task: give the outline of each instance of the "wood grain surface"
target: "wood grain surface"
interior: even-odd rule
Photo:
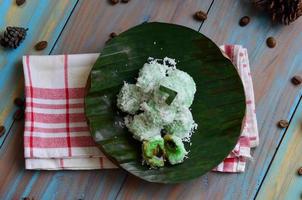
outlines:
[[[198,10],[202,10],[207,11],[211,4],[212,0],[204,0],[200,1],[192,0],[168,0],[164,1],[160,0],[132,0],[128,4],[121,3],[114,5],[110,5],[107,1],[91,0],[89,1],[80,1],[68,23],[63,33],[54,49],[54,53],[60,54],[65,53],[93,53],[101,51],[111,32],[116,32],[117,34],[141,23],[148,21],[169,22],[187,26],[197,30],[200,28],[201,22],[192,19],[193,14]]]
[[[9,136],[0,151],[0,184],[0,199],[5,199],[9,200],[14,199],[20,199],[24,197],[32,197],[36,199],[107,199],[114,199],[116,195],[115,189],[121,188],[123,175],[121,171],[115,170],[107,170],[97,171],[93,170],[87,171],[35,171],[25,170],[23,151],[23,133],[24,121],[15,121]]]
[[[127,4],[119,4],[115,6],[110,5],[107,1],[92,0],[88,1],[79,1],[62,34],[52,51],[52,54],[100,52],[112,31],[118,33],[131,27],[149,20],[166,21],[188,25],[197,30],[202,23],[192,20],[192,16],[197,9],[202,9],[206,10],[209,8],[211,1],[207,1],[199,2],[192,0],[184,2],[182,0],[172,1],[171,0],[163,2],[158,0],[154,1],[144,0],[134,0]],[[111,170],[91,171],[87,172],[79,171],[68,172],[63,171],[53,172],[38,171],[32,172],[24,170],[24,162],[23,153],[20,153],[19,157],[13,160],[10,167],[17,169],[11,172],[11,177],[7,178],[3,173],[3,180],[7,183],[0,186],[0,199],[10,199],[11,196],[17,198],[28,196],[38,199],[115,199],[123,183],[126,176],[125,172],[121,170]],[[22,150],[22,143],[12,145],[9,141],[13,134],[8,135],[6,145],[13,146],[8,149],[0,148],[0,156],[9,155],[8,159],[13,155]],[[23,131],[23,123],[15,123],[12,128],[11,132],[22,137]],[[0,168],[4,168],[9,171],[4,160],[0,164]]]
[[[300,98],[300,102],[295,114],[287,131],[285,138],[280,146],[268,173],[258,194],[256,198],[260,200],[271,199],[277,200],[292,199],[297,199],[302,198],[302,176],[298,174],[298,169],[302,167],[302,125],[302,103]]]
[[[284,166],[278,166],[280,162],[299,162],[297,149],[301,151],[299,140],[294,140],[299,132],[293,120],[289,130],[294,129],[288,134],[283,130],[277,128],[276,124],[279,119],[291,119],[300,98],[299,89],[290,83],[290,78],[294,75],[302,75],[301,61],[302,57],[301,34],[302,30],[302,18],[289,26],[272,25],[268,17],[258,11],[250,5],[248,0],[241,1],[235,0],[185,0],[132,0],[126,4],[109,5],[107,1],[92,0],[88,1],[82,0],[78,2],[66,26],[64,25],[77,1],[48,1],[48,4],[38,3],[44,10],[34,9],[25,7],[32,3],[26,4],[21,8],[14,8],[12,1],[3,0],[0,5],[1,16],[0,23],[3,28],[6,24],[5,20],[23,20],[24,24],[16,23],[24,26],[28,25],[33,28],[32,39],[25,41],[15,55],[8,57],[11,52],[1,52],[1,62],[6,64],[0,66],[1,73],[0,78],[0,98],[1,122],[5,121],[6,127],[11,123],[9,114],[12,107],[13,91],[22,91],[21,71],[16,72],[16,62],[24,52],[29,52],[36,40],[46,38],[52,44],[57,41],[52,53],[56,54],[65,53],[79,53],[100,52],[111,31],[120,32],[145,21],[157,21],[170,22],[184,25],[200,31],[214,40],[217,44],[230,43],[235,43],[243,45],[248,48],[256,98],[256,109],[260,134],[260,146],[255,149],[253,160],[249,162],[245,173],[235,174],[208,173],[202,177],[184,184],[167,185],[148,183],[127,174],[121,170],[99,171],[61,171],[55,172],[35,171],[25,171],[22,147],[23,122],[15,122],[0,150],[0,199],[17,199],[28,196],[38,199],[209,199],[254,199],[263,182],[263,188],[270,188],[270,178],[275,181],[285,180],[282,184],[278,183],[275,192],[281,192],[278,187],[287,187],[284,198],[288,194],[297,195],[302,189],[298,187],[302,183]],[[208,19],[203,23],[192,20],[192,14],[199,9],[209,11]],[[277,47],[273,49],[266,48],[265,39],[270,36],[277,38]],[[245,15],[251,16],[251,22],[245,27],[238,26],[239,19]],[[273,196],[260,189],[257,199],[265,199]],[[277,169],[286,171],[288,176],[276,176],[281,173]],[[12,14],[11,10],[18,11],[24,15]],[[287,164],[286,166],[293,169],[297,165]],[[48,49],[40,53],[47,54],[53,45]],[[270,165],[275,155],[277,160]],[[5,70],[9,71],[4,77],[3,73]],[[278,148],[281,141],[285,142]],[[27,8],[30,11],[20,11]],[[288,153],[290,158],[284,158]],[[38,2],[32,0],[27,2]]]
[[[254,198],[265,175],[275,152],[285,132],[276,126],[277,122],[281,119],[290,119],[297,104],[297,100],[300,96],[299,91],[299,87],[293,85],[290,80],[293,75],[302,75],[301,61],[302,57],[302,47],[298,41],[301,41],[302,19],[297,20],[295,23],[289,26],[273,25],[268,17],[257,10],[247,1],[240,1],[232,0],[230,1],[215,1],[210,12],[209,19],[203,26],[201,31],[207,35],[211,36],[216,43],[230,43],[241,44],[248,48],[255,93],[256,109],[260,138],[260,144],[255,150],[252,161],[248,165],[247,172],[236,177],[237,176],[230,176],[225,180],[221,180],[218,173],[213,176],[216,187],[222,188],[224,195],[232,199],[250,199]],[[251,23],[246,27],[238,27],[238,20],[245,15],[251,16]],[[275,37],[277,41],[276,48],[271,49],[266,46],[266,39],[271,36]],[[240,187],[239,191],[233,190]],[[223,31],[225,34],[218,34]]]
[[[105,153],[117,161],[120,167],[142,179],[150,182],[165,183],[179,183],[199,177],[216,167],[229,153],[235,146],[241,133],[242,121],[245,115],[246,101],[243,85],[237,70],[229,59],[222,55],[219,47],[203,35],[194,30],[182,26],[165,23],[150,22],[139,25],[124,32],[107,43],[91,70],[91,77],[90,88],[85,99],[85,111],[91,134],[96,142],[101,146]],[[118,125],[125,118],[125,113],[121,114],[117,113],[116,97],[125,81],[131,83],[135,83],[140,70],[149,57],[158,58],[170,57],[177,60],[177,68],[187,73],[193,78],[196,85],[196,91],[193,104],[189,103],[193,118],[198,127],[190,139],[191,144],[185,142],[185,147],[188,152],[188,157],[181,165],[169,166],[165,165],[159,169],[152,169],[148,166],[142,165],[141,150],[142,143],[134,140],[128,130]],[[224,126],[217,126],[218,121]],[[175,91],[182,92],[174,86]],[[170,39],[173,34],[173,40]],[[208,47],[203,49],[200,47]],[[185,100],[184,104],[188,104]]]
[[[284,131],[278,128],[275,124],[281,119],[289,119],[295,106],[297,96],[300,90],[291,84],[290,80],[293,75],[301,75],[302,73],[300,64],[302,48],[300,44],[297,40],[301,40],[302,19],[289,26],[272,25],[270,20],[266,15],[259,12],[247,1],[239,1],[235,0],[223,1],[214,0],[208,15],[208,19],[202,25],[200,31],[212,39],[218,44],[240,44],[248,48],[256,98],[256,108],[260,137],[260,145],[255,150],[253,157],[253,161],[249,162],[245,173],[239,174],[230,174],[210,173],[194,181],[187,184],[182,184],[175,187],[146,183],[135,185],[139,181],[134,177],[128,177],[118,197],[121,199],[125,198],[130,199],[138,195],[143,199],[147,199],[155,194],[159,198],[170,198],[179,197],[179,199],[194,198],[201,199],[251,199],[255,198],[256,194],[267,171],[276,149],[282,138]],[[268,36],[274,36],[277,40],[277,47],[273,49],[269,49],[266,45],[265,41]],[[240,27],[238,24],[240,17],[247,15],[251,17],[251,23],[245,27]]]
[[[14,98],[23,96],[23,91],[24,81],[21,61],[22,59],[22,55],[29,54],[48,54],[59,36],[72,10],[76,4],[78,0],[64,0],[60,1],[46,0],[45,1],[33,0],[28,1],[21,6],[17,6],[14,0],[2,0],[0,3],[0,26],[2,31],[4,31],[6,26],[21,26],[29,29],[26,38],[18,49],[10,50],[0,48],[0,125],[4,125],[8,131],[11,126],[13,121],[12,117],[16,108],[13,104]],[[48,41],[48,47],[44,50],[40,52],[35,51],[33,47],[39,40],[44,40]],[[6,137],[6,136],[0,137],[0,147]]]

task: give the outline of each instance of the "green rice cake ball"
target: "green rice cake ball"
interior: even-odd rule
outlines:
[[[181,107],[176,114],[175,118],[173,122],[169,124],[164,127],[168,133],[169,133],[182,139],[188,139],[190,138],[192,133],[196,126],[196,124],[193,119],[192,113],[191,112],[188,108],[184,107]]]
[[[153,63],[148,63],[144,64],[143,68],[140,70],[136,85],[143,89],[143,91],[147,93],[151,91],[155,88],[158,87],[160,80],[164,78],[166,76],[166,72],[168,69],[168,67],[155,62],[151,62]]]
[[[143,159],[151,168],[163,167],[164,165],[164,142],[163,138],[160,136],[155,136],[151,138],[150,138],[147,140],[143,141],[142,147],[142,151]]]
[[[167,76],[160,80],[160,85],[164,86],[173,90],[177,92],[177,94],[171,105],[173,106],[179,107],[181,106],[190,107],[192,104],[196,90],[196,85],[193,79],[190,75],[185,72],[175,69],[173,70],[169,70]]]
[[[126,112],[130,114],[134,114],[140,109],[140,105],[144,100],[148,99],[148,95],[142,91],[139,87],[133,84],[129,84],[125,82],[117,97],[117,106],[124,112]]]
[[[167,135],[164,136],[164,145],[166,156],[166,157],[171,164],[174,165],[180,163],[181,163],[185,160],[184,159],[188,153],[186,150],[182,141],[181,138],[180,138],[176,136],[167,134]]]
[[[162,127],[167,124],[170,124],[174,119],[176,114],[176,110],[175,108],[170,106],[163,102],[162,104],[154,102],[156,101],[151,100],[147,103],[144,102],[141,106],[141,108],[146,116],[150,124],[151,123],[155,125],[155,126]]]
[[[134,117],[130,116],[125,117],[125,124],[128,129],[132,134],[135,139],[140,141],[147,140],[152,137],[157,136],[155,135],[160,135],[161,127],[155,126],[154,124],[150,123],[148,119],[144,113],[140,113],[142,114],[135,115]]]

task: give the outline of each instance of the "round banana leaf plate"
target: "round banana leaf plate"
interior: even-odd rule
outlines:
[[[234,147],[240,134],[242,121],[245,113],[245,97],[242,82],[234,66],[221,52],[219,48],[209,39],[200,33],[182,26],[155,22],[141,24],[122,33],[108,42],[104,48],[92,69],[88,83],[88,91],[85,100],[85,110],[92,136],[100,148],[111,160],[122,168],[134,175],[150,182],[169,183],[183,182],[201,176],[215,167],[227,156]],[[124,82],[135,83],[139,70],[150,57],[161,59],[167,57],[177,59],[177,68],[186,72],[193,77],[197,87],[197,91],[191,109],[195,121],[199,126],[191,138],[191,144],[186,142],[185,147],[189,151],[188,158],[181,164],[150,170],[148,166],[142,164],[141,143],[133,139],[130,132],[122,125],[125,114],[118,110],[116,103],[116,97]]]

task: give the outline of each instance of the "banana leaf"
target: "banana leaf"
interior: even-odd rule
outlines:
[[[170,24],[153,22],[141,24],[122,33],[108,42],[93,67],[88,82],[88,91],[85,101],[85,110],[92,136],[101,149],[111,160],[122,168],[134,175],[150,182],[169,183],[183,182],[201,176],[219,164],[230,152],[234,147],[240,135],[242,120],[245,113],[245,97],[242,83],[236,70],[228,58],[223,56],[219,48],[209,39],[200,33],[182,26]],[[194,101],[191,107],[193,117],[198,126],[191,139],[191,143],[186,143],[186,148],[189,152],[188,157],[182,164],[155,169],[150,169],[142,163],[141,143],[133,139],[127,129],[122,125],[125,114],[118,110],[116,103],[116,97],[124,82],[135,83],[139,70],[147,61],[149,57],[160,58],[169,57],[177,60],[177,68],[186,72],[192,76],[197,86],[197,90]]]

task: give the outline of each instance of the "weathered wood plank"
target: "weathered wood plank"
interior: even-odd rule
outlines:
[[[123,181],[125,174],[121,171],[110,170],[94,171],[60,171],[56,172],[46,171],[28,171],[24,169],[23,144],[22,139],[24,122],[15,122],[11,130],[8,134],[0,152],[0,183],[0,199],[19,199],[28,196],[33,197],[36,199],[114,199]],[[45,10],[45,14],[50,18],[54,18],[52,22],[44,21],[44,24],[54,26],[53,28],[47,26],[45,29],[37,27],[37,32],[34,33],[37,40],[28,41],[29,39],[24,42],[24,47],[23,48],[28,50],[30,54],[35,54],[39,52],[29,51],[38,39],[48,40],[49,44],[48,49],[40,53],[45,54],[49,53],[53,45],[60,33],[68,17],[72,10],[65,10],[66,19],[58,20],[59,24],[54,19],[60,16],[52,16],[52,14],[59,15],[59,11],[64,8],[61,4],[64,1],[60,1],[60,3],[56,2],[58,7],[49,7],[50,11]],[[53,35],[49,34],[54,30],[52,29],[57,29],[57,34]],[[14,73],[14,78],[12,74],[12,79],[17,79],[17,75]],[[22,51],[20,50],[19,54],[22,55],[26,50]],[[27,21],[33,26],[35,22]],[[40,3],[45,4],[49,6],[51,5],[46,2]],[[47,17],[47,16],[41,16],[42,20]],[[19,84],[23,85],[23,80],[21,80]],[[21,76],[22,71],[18,71],[20,76]],[[43,24],[43,22],[39,22],[39,24]]]
[[[192,15],[199,9],[207,10],[212,0],[197,1],[195,0],[172,0],[165,1],[133,0],[127,4],[123,3],[117,4],[113,6],[106,1],[91,0],[83,2],[79,6],[79,10],[75,12],[64,32],[60,38],[54,50],[55,53],[91,53],[100,52],[106,42],[109,38],[109,33],[114,32],[119,33],[146,21],[154,21],[175,23],[187,26],[197,30],[200,28],[201,23],[192,19]]]
[[[76,53],[99,52],[103,47],[105,43],[108,39],[111,32],[121,32],[133,26],[146,21],[168,21],[188,26],[198,30],[201,23],[196,21],[192,20],[192,14],[198,9],[202,9],[206,10],[210,5],[211,1],[197,2],[199,1],[190,0],[185,2],[180,0],[176,1],[170,1],[156,2],[144,0],[144,1],[133,0],[127,4],[120,4],[113,6],[107,4],[109,3],[96,1],[82,2],[72,17],[65,30],[54,49],[54,53]],[[112,193],[116,192],[114,187],[110,192]],[[112,174],[113,178],[116,174]]]
[[[14,97],[23,96],[23,87],[24,83],[21,61],[22,55],[27,54],[48,54],[52,48],[56,40],[60,34],[72,10],[76,4],[78,0],[64,0],[60,1],[56,0],[47,0],[43,1],[35,0],[28,1],[23,5],[19,7],[16,5],[15,0],[4,0],[0,2],[0,26],[4,32],[6,26],[21,26],[29,28],[26,39],[21,45],[20,47],[14,50],[7,50],[0,47],[0,125],[4,125],[8,131],[13,121],[12,117],[14,112],[16,109],[13,104]],[[32,48],[38,40],[47,40],[49,44],[47,48],[41,52],[37,52]],[[0,137],[0,147],[4,140],[5,136]]]
[[[210,1],[204,2],[195,2],[192,0],[184,2],[180,0],[176,2],[168,1],[161,2],[133,0],[127,4],[121,4],[114,6],[109,5],[106,1],[90,0],[92,1],[81,1],[78,5],[73,14],[62,35],[53,51],[56,54],[62,53],[99,52],[112,31],[119,32],[150,19],[158,21],[168,21],[187,25],[197,30],[200,26],[200,22],[192,21],[192,14],[197,9],[206,9],[210,5]],[[7,193],[4,197],[11,197],[32,196],[38,199],[50,198],[65,199],[68,193],[68,199],[74,199],[79,198],[92,199],[115,198],[121,186],[126,175],[122,170],[106,171],[102,170],[98,171],[83,172],[79,171],[69,172],[34,172],[24,171],[23,159],[22,155],[16,158],[18,150],[12,147],[11,154],[6,149],[4,154],[7,158],[12,158],[10,166],[2,167],[10,174],[8,178],[3,178],[4,183],[0,192],[0,194]],[[13,126],[12,135],[17,134],[22,135],[22,126]]]
[[[209,15],[209,19],[203,26],[201,31],[212,38],[218,44],[226,43],[241,44],[248,48],[250,57],[251,71],[254,82],[254,86],[256,102],[256,108],[260,137],[260,146],[256,148],[253,156],[253,160],[249,163],[246,173],[238,175],[230,175],[225,178],[221,178],[220,174],[213,174],[211,178],[222,195],[230,199],[253,199],[274,155],[276,148],[281,141],[284,131],[275,125],[281,119],[290,119],[293,109],[296,105],[296,100],[299,95],[299,89],[291,84],[290,80],[292,76],[302,74],[300,63],[302,58],[302,47],[298,41],[301,41],[302,21],[301,19],[290,26],[273,25],[268,17],[258,11],[247,1],[241,1],[231,0],[229,1],[215,1]],[[252,21],[247,27],[238,27],[238,20],[245,15],[251,16]],[[274,36],[278,43],[276,48],[270,50],[266,45],[266,38],[270,36]],[[207,197],[215,197],[214,192],[207,192]],[[235,189],[240,187],[240,191]],[[213,187],[212,183],[209,187]]]
[[[302,73],[300,65],[302,56],[301,46],[299,42],[301,39],[302,20],[298,20],[295,24],[286,27],[274,26],[273,27],[268,17],[260,13],[246,1],[229,0],[231,1],[214,1],[209,13],[208,18],[201,28],[201,32],[213,39],[218,45],[226,43],[239,44],[243,45],[248,48],[249,52],[256,96],[256,109],[258,117],[258,122],[260,134],[260,146],[255,149],[253,161],[249,162],[245,173],[239,174],[231,174],[209,173],[194,181],[187,183],[174,186],[165,186],[157,184],[147,183],[143,183],[135,178],[128,178],[119,195],[119,199],[130,199],[137,196],[141,199],[148,199],[155,196],[157,198],[172,199],[176,198],[183,199],[253,199],[266,172],[284,132],[277,128],[276,124],[279,119],[289,119],[292,113],[291,108],[296,106],[295,101],[298,91],[290,82],[291,76]],[[275,49],[267,49],[265,42],[266,38],[271,35],[277,38],[278,44]],[[252,22],[246,27],[238,27],[238,20],[245,15],[251,16]]]
[[[256,199],[262,200],[271,199],[277,200],[292,199],[300,199],[302,196],[302,176],[298,175],[297,171],[302,165],[302,158],[301,154],[302,150],[302,102],[301,100],[289,127],[286,132],[285,137],[282,141],[282,143],[280,146],[262,185]]]
[[[261,144],[254,153],[254,161],[249,163],[246,173],[234,175],[210,173],[196,180],[184,184],[166,185],[146,183],[131,176],[127,180],[119,195],[119,199],[147,199],[152,198],[183,199],[187,198],[194,199],[252,199],[255,195],[278,145],[284,133],[275,127],[275,122],[281,118],[289,118],[288,114],[298,90],[291,85],[289,79],[293,74],[300,73],[299,66],[301,55],[300,45],[291,38],[301,41],[301,19],[292,26],[282,28],[278,26],[271,28],[269,20],[262,15],[258,16],[254,10],[242,1],[231,0],[229,1],[215,1],[210,12],[209,17],[201,30],[219,44],[227,42],[244,44],[249,49],[255,86],[257,110],[261,139]],[[191,19],[191,15],[198,9],[207,8],[211,2],[183,1],[145,1],[133,0],[127,4],[119,4],[115,6],[109,6],[106,1],[82,1],[76,11],[54,50],[55,53],[66,53],[95,52],[100,51],[108,37],[109,33],[113,31],[120,32],[132,26],[140,23],[148,19],[153,20],[180,23],[198,29],[200,24]],[[14,158],[14,153],[19,150],[6,149],[0,152],[0,169],[5,169],[5,177],[0,176],[5,183],[0,189],[0,195],[4,191],[11,197],[23,195],[28,195],[40,198],[48,196],[52,198],[64,198],[68,191],[71,198],[77,198],[87,194],[89,198],[99,198],[104,191],[101,186],[113,186],[104,193],[111,192],[113,198],[125,177],[124,172],[117,170],[100,177],[104,171],[93,172],[72,172],[76,179],[71,180],[69,172],[37,172],[26,175],[22,174],[23,157]],[[265,44],[265,38],[270,35],[274,35],[278,41],[278,46],[274,49],[266,49]],[[238,19],[244,15],[252,16],[252,23],[245,28],[238,27]],[[11,133],[22,135],[22,130],[14,126]],[[85,184],[71,184],[81,179]],[[6,155],[10,155],[3,163],[1,159]],[[95,178],[91,185],[88,176]],[[5,144],[11,144],[10,136]],[[78,193],[77,188],[91,188],[83,189]],[[186,17],[187,21],[181,21]],[[15,163],[9,165],[10,161]]]
[[[159,21],[168,21],[189,26],[197,30],[200,26],[200,22],[192,20],[192,14],[198,9],[207,9],[212,1],[199,2],[191,0],[185,2],[181,0],[173,1],[163,1],[133,0],[127,4],[119,4],[115,6],[109,5],[107,1],[90,0],[92,1],[80,1],[75,10],[61,37],[58,41],[53,51],[54,54],[65,53],[76,53],[99,52],[102,48],[109,35],[113,31],[120,32],[148,20]],[[9,137],[4,147],[6,151],[1,151],[0,169],[4,170],[5,174],[9,174],[9,176],[2,177],[3,185],[1,186],[0,193],[5,198],[13,197],[30,196],[40,199],[75,199],[79,198],[92,199],[114,199],[123,183],[126,173],[121,170],[107,171],[102,170],[85,172],[80,171],[68,172],[64,171],[56,172],[40,172],[24,171],[23,154],[16,157],[15,153],[22,150],[21,141],[17,142],[17,134],[19,139],[22,135],[22,129],[20,124],[14,125]],[[10,165],[5,164],[11,158]],[[15,140],[15,144],[10,143]]]
[[[23,133],[24,121],[15,122],[8,138],[5,142],[0,153],[0,199],[19,199],[22,197],[33,197],[36,199],[114,199],[116,194],[113,192],[114,188],[119,188],[123,181],[124,174],[120,171],[115,170],[89,171],[33,171],[25,170],[23,151]]]

